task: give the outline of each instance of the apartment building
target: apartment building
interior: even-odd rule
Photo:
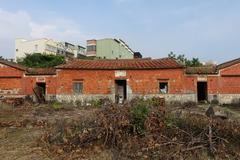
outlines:
[[[79,46],[81,45],[76,45],[66,42],[61,42],[51,39],[44,38],[40,39],[29,40],[23,39],[16,39],[15,42],[15,61],[18,59],[25,57],[26,54],[39,53],[53,54],[55,55],[57,54],[62,55],[68,57],[77,57],[79,53],[80,54],[85,54],[85,47]]]
[[[94,40],[87,40],[87,49],[86,56],[91,57],[93,57],[105,59],[133,59],[134,57],[134,52],[123,40],[119,39],[105,38],[106,39],[101,39],[97,40],[93,39]]]

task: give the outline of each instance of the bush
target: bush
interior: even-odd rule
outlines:
[[[236,107],[240,107],[240,98],[236,98],[232,100],[231,106]]]
[[[134,131],[138,133],[139,134],[143,134],[144,130],[145,132],[145,127],[144,125],[149,113],[149,108],[144,104],[146,103],[138,103],[137,105],[132,108],[131,109],[131,115],[132,123],[134,127]]]
[[[63,107],[61,103],[56,101],[54,101],[53,103],[52,101],[51,107],[55,109],[56,110],[62,109]]]
[[[63,56],[59,55],[55,55],[49,54],[34,53],[32,54],[27,54],[25,55],[27,56],[22,59],[18,59],[17,61],[18,63],[27,67],[38,68],[43,68],[52,67],[65,63],[65,58]]]
[[[76,100],[75,103],[76,107],[81,107],[83,104],[81,100]]]
[[[185,108],[192,108],[197,107],[197,103],[192,101],[188,101],[186,102],[185,102],[181,105]]]
[[[100,108],[102,105],[102,101],[98,99],[94,99],[89,102],[91,105],[91,107],[98,108]]]
[[[218,105],[219,103],[218,99],[214,99],[211,101],[211,105],[212,104]]]

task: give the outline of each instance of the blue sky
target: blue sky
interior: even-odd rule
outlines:
[[[63,40],[78,44],[85,45],[87,39],[112,37],[116,38],[120,38],[127,42],[132,49],[136,51],[140,51],[145,57],[161,58],[166,56],[171,51],[180,54],[184,54],[189,57],[198,57],[203,61],[211,60],[221,62],[240,57],[240,0],[139,0],[37,0],[0,0],[0,55],[8,58],[14,56],[14,38],[25,38],[29,39],[47,37],[59,40]]]

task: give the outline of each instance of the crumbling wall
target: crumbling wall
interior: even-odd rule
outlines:
[[[37,101],[33,90],[37,83],[45,83],[46,85],[45,97],[47,101],[51,101],[56,100],[56,96],[57,82],[57,77],[54,75],[41,75],[37,76],[26,76],[23,78],[25,83],[24,82],[25,95],[27,95],[31,97],[34,101]]]
[[[23,84],[22,86],[23,82],[21,78],[5,77],[0,77],[0,95],[6,97],[12,97],[17,96],[24,95]]]

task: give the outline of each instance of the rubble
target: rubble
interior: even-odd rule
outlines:
[[[13,131],[24,130],[41,130],[40,138],[36,140],[36,147],[41,148],[42,152],[55,159],[91,159],[95,156],[101,159],[162,159],[166,160],[185,159],[208,159],[212,158],[219,159],[240,159],[240,122],[236,120],[226,119],[221,119],[215,116],[211,117],[195,112],[190,112],[191,109],[196,110],[196,106],[191,108],[190,104],[183,105],[181,110],[179,107],[169,109],[165,107],[164,99],[159,98],[145,99],[137,98],[130,102],[123,105],[109,104],[102,103],[102,107],[92,108],[82,108],[78,107],[70,109],[62,103],[61,109],[55,109],[51,104],[47,104],[33,107],[18,107],[13,109],[0,112],[0,128],[3,133],[0,137],[8,137],[6,128],[13,128]],[[211,125],[211,132],[208,131]],[[15,119],[10,117],[14,115]]]
[[[166,114],[164,106],[156,105],[152,101],[147,103],[140,99],[140,103],[144,104],[150,109],[144,122],[144,132],[142,133],[136,132],[131,114],[132,108],[138,103],[139,99],[128,104],[121,106],[112,105],[107,107],[101,108],[97,113],[98,117],[86,122],[73,121],[70,123],[48,130],[42,138],[41,141],[49,146],[48,150],[53,153],[57,153],[61,152],[67,159],[71,159],[73,155],[81,154],[81,156],[89,154],[88,150],[99,145],[102,150],[110,149],[113,159],[184,159],[188,158],[199,159],[207,159],[210,157],[214,157],[218,159],[226,159],[227,157],[236,158],[240,158],[239,150],[240,142],[240,131],[239,122],[232,122],[220,119],[213,119],[212,124],[211,143],[209,140],[209,118],[204,115],[184,112],[180,115],[175,112]],[[238,146],[230,149],[232,143]],[[211,145],[213,150],[208,147]],[[161,101],[160,99],[161,104],[165,104]],[[64,124],[65,122],[60,123]]]
[[[24,98],[8,98],[4,97],[6,98],[3,97],[1,101],[3,103],[13,106],[13,107],[20,106],[24,103]]]

